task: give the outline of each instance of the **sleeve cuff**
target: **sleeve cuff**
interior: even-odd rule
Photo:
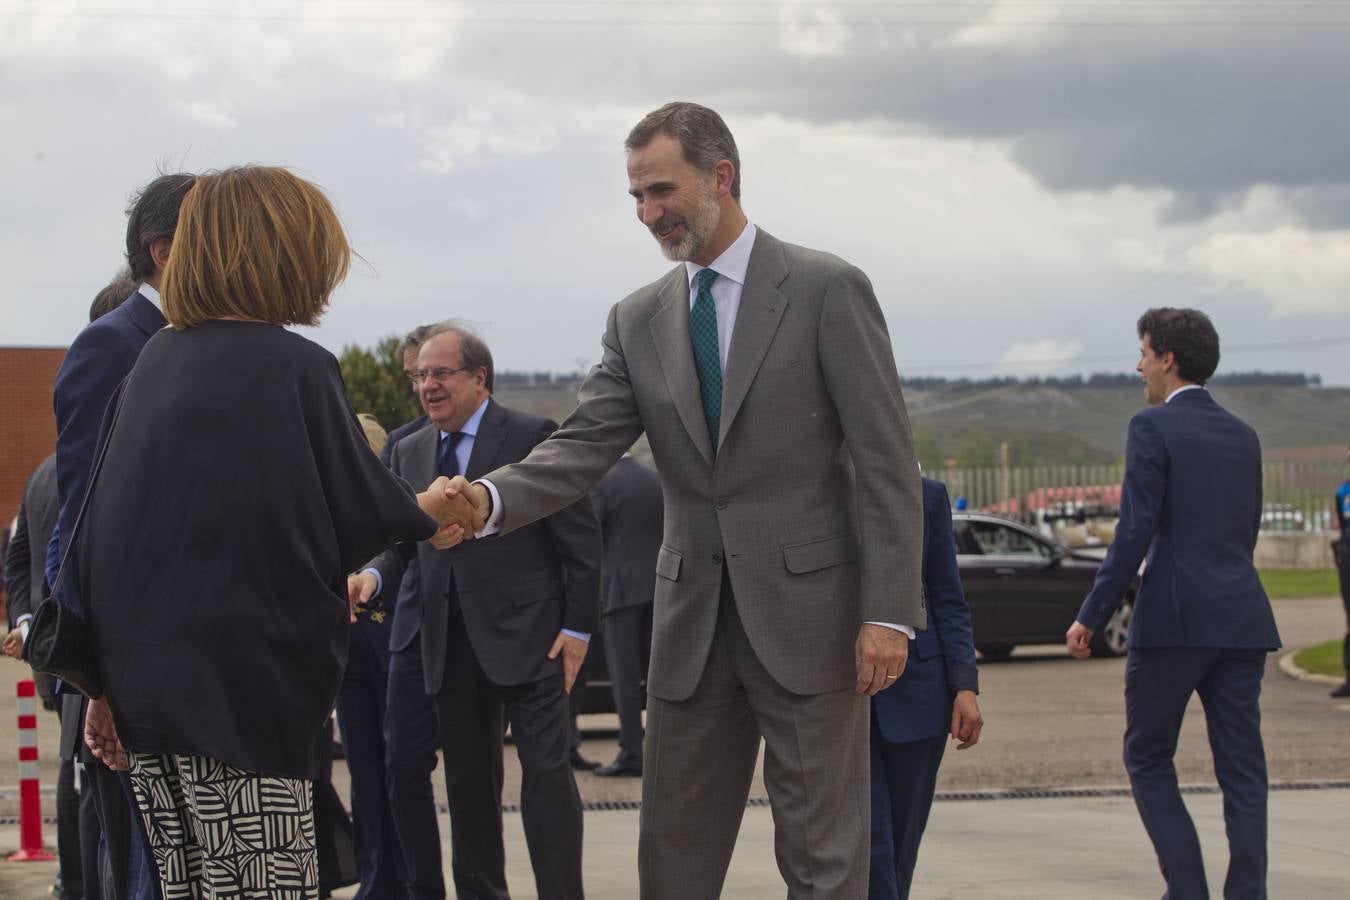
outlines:
[[[369,573],[373,575],[376,581],[376,586],[371,598],[372,599],[380,597],[382,590],[382,576],[378,569],[368,567],[362,570],[362,574]]]
[[[902,625],[892,623],[875,621],[869,621],[864,624],[870,624],[884,627],[903,632],[912,640],[916,637],[914,627]]]
[[[587,643],[589,643],[591,635],[587,633],[575,631],[564,628],[561,629],[561,633],[577,639]]]
[[[485,479],[481,479],[474,482],[485,487],[491,497],[492,511],[483,528],[475,533],[475,538],[491,536],[500,532],[503,515],[503,507],[498,490],[492,482]]]

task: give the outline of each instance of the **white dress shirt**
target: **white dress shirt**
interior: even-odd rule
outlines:
[[[1203,389],[1201,385],[1195,384],[1186,384],[1171,392],[1166,398],[1164,402],[1170,402],[1174,397],[1183,392],[1189,390],[1196,390]]]

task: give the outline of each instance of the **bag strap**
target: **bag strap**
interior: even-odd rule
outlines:
[[[67,549],[61,560],[57,574],[52,583],[50,596],[61,602],[59,591],[64,581],[71,558],[74,554],[75,542],[89,505],[96,481],[106,455],[120,410],[123,392],[131,374],[128,374],[119,384],[112,395],[108,409],[105,413],[107,421],[100,439],[91,468],[89,478],[71,534],[67,539]],[[87,618],[88,610],[84,608],[81,600],[82,616]]]

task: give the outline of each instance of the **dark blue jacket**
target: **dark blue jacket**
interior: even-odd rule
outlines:
[[[47,559],[48,572],[54,576],[59,561],[66,554],[86,487],[104,415],[113,392],[132,369],[146,341],[167,324],[159,309],[138,291],[116,309],[86,326],[69,348],[58,371],[54,389],[54,407],[58,432],[56,454],[57,478],[60,507],[57,528],[59,541],[54,540]],[[67,583],[61,601],[78,611],[82,606]],[[59,554],[53,560],[52,549]]]
[[[1129,647],[1162,647],[1277,648],[1281,645],[1270,605],[1252,561],[1262,513],[1261,445],[1254,430],[1221,407],[1205,389],[1193,389],[1175,395],[1171,401],[1139,411],[1129,423],[1120,519],[1111,545],[1091,591],[1079,611],[1078,621],[1098,631],[1116,610],[1141,562],[1148,560],[1131,618]]]
[[[902,744],[946,733],[950,728],[953,696],[958,690],[979,690],[969,608],[963,593],[957,563],[949,499],[942,483],[922,477],[924,528],[922,581],[930,627],[916,632],[905,671],[896,684],[873,697],[873,713],[885,741]]]

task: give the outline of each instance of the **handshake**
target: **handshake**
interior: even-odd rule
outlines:
[[[440,527],[429,543],[438,549],[448,549],[473,536],[483,528],[492,511],[490,493],[481,485],[469,482],[462,475],[451,478],[440,476],[416,497],[424,512],[436,519]]]

